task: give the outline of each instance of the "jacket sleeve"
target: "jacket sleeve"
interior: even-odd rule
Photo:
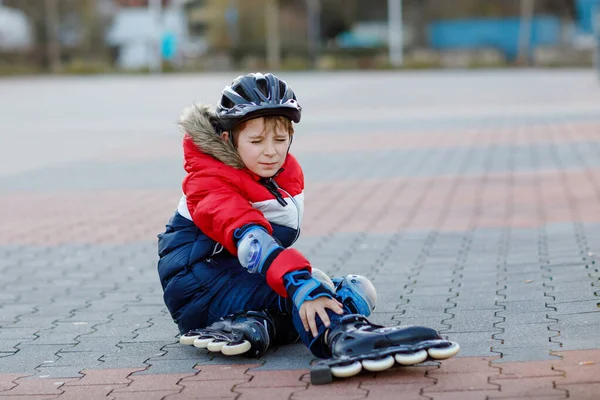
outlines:
[[[255,224],[263,227],[272,235],[272,227],[268,221],[261,212],[253,208],[241,189],[241,180],[226,175],[220,171],[212,169],[193,173],[187,176],[183,183],[183,191],[186,195],[188,207],[194,223],[209,237],[221,244],[233,255],[237,255],[237,249],[234,239],[235,230],[249,224]]]

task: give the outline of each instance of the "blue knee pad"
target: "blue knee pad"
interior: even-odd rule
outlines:
[[[351,313],[369,316],[375,308],[377,300],[377,294],[375,288],[368,278],[360,275],[348,275],[342,278],[334,278],[333,280],[336,290],[336,294],[341,297],[344,308]]]

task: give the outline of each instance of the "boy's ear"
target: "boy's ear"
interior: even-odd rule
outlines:
[[[222,131],[220,135],[222,140],[226,141],[229,140],[229,132],[227,131]]]

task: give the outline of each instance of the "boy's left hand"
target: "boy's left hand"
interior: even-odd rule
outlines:
[[[325,297],[320,297],[312,300],[305,301],[300,308],[299,313],[304,327],[306,331],[311,331],[313,337],[317,337],[318,333],[316,317],[318,315],[326,327],[330,327],[330,320],[325,309],[329,309],[337,314],[342,315],[343,313],[342,305],[339,301]]]

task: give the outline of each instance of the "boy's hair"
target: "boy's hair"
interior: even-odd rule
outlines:
[[[291,139],[294,133],[294,128],[292,122],[289,118],[282,116],[263,116],[264,124],[263,133],[269,131],[273,131],[278,128],[282,128],[283,130],[287,131]],[[247,120],[240,123],[233,128],[230,133],[231,134],[234,146],[237,147],[237,142],[240,130],[243,130],[249,120]]]

